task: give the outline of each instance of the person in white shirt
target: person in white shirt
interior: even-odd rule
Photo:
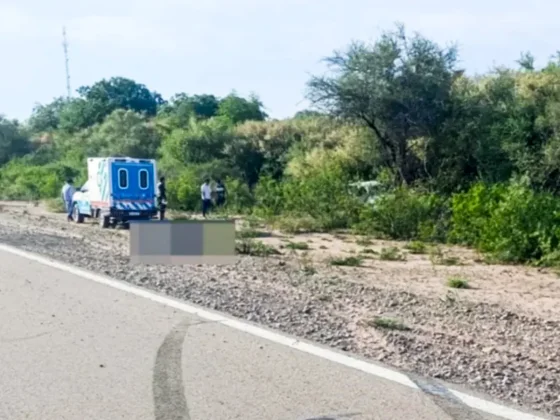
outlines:
[[[68,179],[62,188],[62,198],[64,202],[67,213],[67,218],[69,222],[73,220],[72,214],[73,208],[73,203],[72,199],[75,192],[75,189],[72,184],[73,183],[72,179]]]
[[[201,187],[202,210],[203,217],[207,217],[206,216],[212,204],[211,197],[212,199],[212,191],[210,185],[210,179],[206,178],[203,183]]]

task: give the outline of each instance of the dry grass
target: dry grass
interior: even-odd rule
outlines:
[[[49,199],[44,201],[45,208],[50,212],[55,213],[65,213],[66,211],[64,204],[61,199]]]
[[[384,248],[382,249],[379,257],[381,260],[390,261],[406,261],[406,255],[405,255],[396,247],[387,247],[389,248]]]

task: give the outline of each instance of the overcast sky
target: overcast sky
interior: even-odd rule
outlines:
[[[241,95],[258,94],[272,117],[288,117],[307,106],[303,96],[308,75],[322,72],[324,68],[319,60],[354,40],[373,40],[384,30],[393,28],[395,22],[403,22],[409,31],[416,31],[442,44],[456,42],[460,49],[461,65],[471,73],[485,71],[495,65],[513,65],[521,51],[532,51],[539,66],[558,50],[557,19],[560,13],[560,2],[556,0],[535,0],[532,4],[526,0],[473,0],[469,2],[451,2],[447,0],[278,0],[48,0],[0,0],[0,113],[12,118],[26,119],[36,102],[45,103],[66,93],[66,84],[62,43],[62,27],[66,24],[69,43],[71,83],[72,89],[114,76],[130,77],[167,97],[177,92],[206,93],[224,96],[234,89]]]

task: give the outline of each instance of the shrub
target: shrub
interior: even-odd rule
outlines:
[[[388,248],[382,248],[382,249],[380,253],[380,260],[391,261],[406,261],[406,255],[400,252],[400,250],[396,247],[390,247]]]
[[[379,197],[373,206],[365,207],[360,215],[360,222],[356,227],[358,231],[380,235],[399,240],[419,240],[432,241],[436,240],[443,241],[446,237],[448,222],[448,206],[446,200],[434,194],[421,193],[407,188],[399,188],[393,192]]]
[[[499,260],[511,262],[524,262],[529,261],[548,262],[559,249],[560,239],[560,199],[548,193],[536,193],[524,181],[517,181],[509,184],[490,187],[478,184],[472,187],[468,192],[453,197],[453,226],[452,237],[455,241],[476,246],[480,251],[488,253]]]
[[[315,232],[321,230],[320,226],[316,220],[309,216],[302,216],[295,214],[291,214],[289,213],[282,216],[277,217],[270,219],[273,226],[283,232],[291,234]]]
[[[66,209],[63,200],[60,198],[50,198],[45,201],[45,206],[48,211],[55,213],[65,213]]]
[[[508,187],[507,191],[499,205],[494,208],[479,242],[481,251],[490,253],[505,261],[520,262],[531,260],[538,261],[558,249],[560,234],[560,200],[552,195],[544,193],[535,193],[526,186],[515,184]]]
[[[349,178],[337,165],[327,165],[311,169],[301,176],[288,178],[281,183],[268,178],[262,178],[255,190],[255,197],[257,205],[256,214],[266,217],[282,214],[288,214],[297,218],[310,218],[314,220],[318,229],[327,230],[349,227],[358,220],[361,204],[355,197],[351,195],[348,189]]]
[[[270,218],[283,212],[284,208],[284,204],[282,184],[270,177],[262,177],[254,189],[255,207],[254,213],[259,216],[266,218]]]
[[[323,230],[327,230],[350,227],[358,218],[361,205],[357,199],[350,194],[348,187],[350,180],[338,165],[325,165],[324,167],[316,168],[310,171],[302,178],[290,178],[283,185],[284,210],[310,216],[315,219]]]
[[[170,208],[171,207],[178,210],[189,211],[194,211],[199,209],[200,205],[200,181],[192,169],[185,169],[176,177],[171,178],[167,182],[167,194]]]
[[[288,245],[287,243],[286,248],[294,250],[309,250],[310,248],[308,243],[304,242],[288,242]]]
[[[236,242],[236,253],[242,255],[246,255],[260,257],[267,257],[273,255],[278,255],[281,253],[273,247],[262,242],[251,239],[246,238]]]
[[[473,185],[468,191],[452,196],[452,220],[451,222],[452,228],[448,239],[452,242],[472,246],[477,246],[487,226],[493,210],[498,206],[507,190],[504,185],[487,186],[481,183]]]
[[[238,179],[227,177],[224,181],[227,191],[226,209],[234,213],[240,214],[248,212],[252,207],[254,203],[254,198],[247,184]]]
[[[20,161],[14,160],[4,166],[0,170],[0,183],[1,195],[3,199],[14,200],[35,200],[59,197],[63,185],[67,177],[74,177],[75,185],[78,186],[83,182],[85,177],[77,170],[62,163],[58,163],[41,166],[26,166]]]
[[[409,243],[404,247],[412,254],[425,254],[426,252],[426,244],[420,241],[413,241]]]
[[[401,322],[395,319],[391,318],[380,317],[376,317],[366,322],[367,325],[373,327],[384,329],[402,331],[408,331],[411,329]]]
[[[356,267],[361,265],[363,261],[363,257],[350,256],[348,257],[337,257],[333,258],[330,260],[330,264],[334,266],[354,266]]]
[[[462,289],[467,289],[469,288],[469,284],[467,280],[462,278],[456,277],[450,277],[447,282],[447,286],[451,288]]]

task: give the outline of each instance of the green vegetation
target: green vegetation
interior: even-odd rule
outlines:
[[[427,250],[426,244],[420,241],[413,241],[409,243],[404,247],[412,254],[424,254],[428,251]]]
[[[397,320],[392,318],[381,317],[377,317],[370,320],[369,319],[366,323],[368,326],[378,328],[390,330],[404,331],[408,331],[411,329],[405,325],[401,322]]]
[[[461,263],[460,259],[456,256],[452,255],[447,251],[443,251],[441,248],[436,246],[430,249],[430,261],[435,265],[448,265],[446,266],[460,265]]]
[[[305,242],[288,242],[288,245],[287,243],[286,248],[294,250],[309,250],[310,248],[309,244]]]
[[[363,257],[352,256],[348,256],[350,257],[340,257],[333,258],[330,260],[330,264],[334,266],[354,266],[356,267],[361,265],[363,261]]]
[[[380,260],[391,261],[405,261],[406,259],[406,255],[401,252],[398,247],[389,247],[387,248],[382,248],[382,249],[379,256]]]
[[[373,244],[373,242],[371,238],[367,237],[361,237],[356,240],[356,244],[362,246],[368,246]]]
[[[326,60],[331,72],[309,80],[307,96],[317,111],[305,111],[282,121],[269,119],[258,97],[243,98],[234,93],[224,97],[179,93],[168,100],[133,80],[117,77],[77,89],[78,96],[37,106],[26,123],[0,118],[0,194],[3,199],[37,200],[58,198],[64,178],[72,175],[78,185],[85,181],[86,157],[106,155],[157,158],[161,172],[167,176],[170,210],[199,211],[199,185],[204,176],[224,179],[229,192],[226,213],[260,217],[277,229],[291,233],[350,229],[364,236],[410,241],[410,252],[423,252],[420,242],[460,244],[475,247],[490,260],[555,265],[560,258],[560,57],[553,58],[544,68],[535,68],[530,54],[523,54],[517,69],[496,68],[481,76],[468,77],[458,65],[457,50],[443,47],[419,35],[409,36],[400,26],[371,44],[355,42]],[[370,205],[349,190],[350,183],[362,180],[378,180],[380,193]],[[243,245],[248,254],[255,247]]]
[[[304,274],[309,276],[317,273],[317,271],[313,264],[313,262],[309,255],[306,253],[304,253],[300,256],[299,261],[300,269]]]
[[[252,240],[254,239],[243,239],[236,242],[236,253],[240,255],[247,255],[261,257],[267,257],[273,255],[277,255],[281,253],[273,247],[263,243],[263,242]]]
[[[448,287],[458,289],[468,289],[469,285],[468,281],[462,278],[456,277],[452,277],[448,279],[447,284]]]
[[[55,213],[65,213],[66,211],[63,201],[59,199],[49,199],[45,201],[45,206],[48,211]]]

